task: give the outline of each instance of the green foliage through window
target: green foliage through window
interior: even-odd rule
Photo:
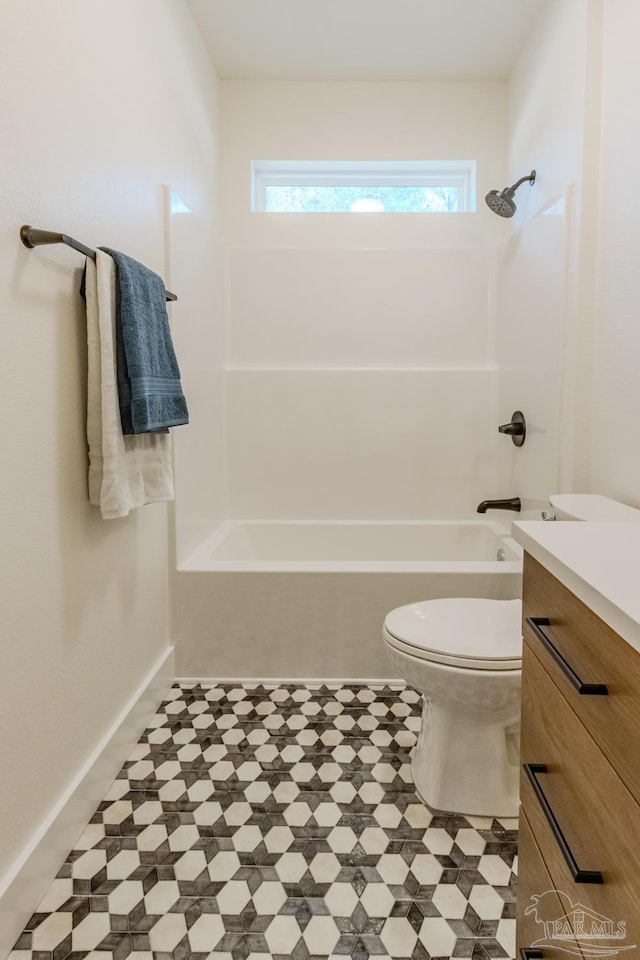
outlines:
[[[396,213],[449,213],[458,211],[459,186],[375,186],[357,185],[349,186],[309,185],[266,185],[266,211],[294,213],[358,212],[362,211]]]

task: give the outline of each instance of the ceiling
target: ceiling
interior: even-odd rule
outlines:
[[[221,78],[233,80],[499,80],[508,78],[527,34],[545,0],[321,0],[207,0],[187,0]]]

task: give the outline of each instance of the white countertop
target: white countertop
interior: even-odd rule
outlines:
[[[624,522],[518,521],[513,524],[512,536],[529,553],[631,645],[640,651],[640,522]]]

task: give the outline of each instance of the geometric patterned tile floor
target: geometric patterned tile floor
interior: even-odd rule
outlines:
[[[463,957],[479,960],[514,957],[515,924],[516,822],[431,813],[418,799],[411,782],[410,755],[420,724],[420,697],[411,688],[380,685],[175,685],[120,773],[18,941],[9,960],[189,960],[247,960],[327,958],[387,960]]]

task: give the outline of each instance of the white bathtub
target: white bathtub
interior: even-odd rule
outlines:
[[[494,565],[496,575],[521,569],[522,550],[500,525],[490,521],[369,522],[231,521],[223,522],[178,568],[182,571],[236,571],[393,572],[478,571],[487,572],[487,564]]]
[[[396,606],[422,599],[464,596],[510,599],[521,595],[522,550],[498,523],[481,520],[465,521],[375,522],[226,521],[210,534],[192,554],[179,564],[174,586],[174,625],[179,676],[186,678],[303,679],[390,679],[393,675],[382,645],[381,628],[386,613]]]

